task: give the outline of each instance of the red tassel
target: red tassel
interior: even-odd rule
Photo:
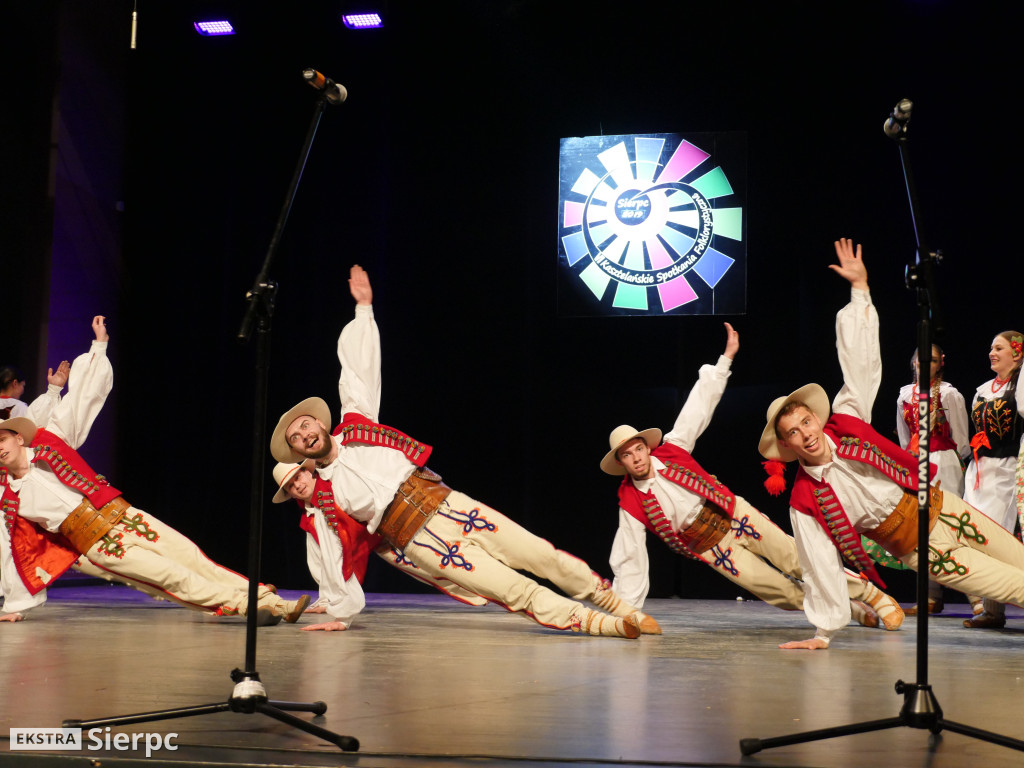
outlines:
[[[764,482],[764,486],[770,495],[776,496],[781,495],[786,488],[786,481],[784,476],[786,465],[782,462],[774,460],[769,460],[762,463],[765,470],[769,476]]]

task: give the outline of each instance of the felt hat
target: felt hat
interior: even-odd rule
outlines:
[[[294,452],[288,443],[285,433],[288,427],[296,418],[307,415],[316,418],[329,430],[331,425],[331,416],[329,407],[323,399],[318,397],[312,397],[306,399],[294,406],[281,416],[271,438],[270,445],[271,454],[278,462],[289,463],[302,462],[306,457]]]
[[[299,470],[304,468],[312,471],[315,464],[314,459],[308,459],[301,463],[283,463],[279,462],[274,468],[272,473],[274,480],[278,485],[278,489],[272,500],[275,504],[285,502],[292,498],[284,487],[287,482],[294,477]]]
[[[22,436],[26,447],[34,439],[38,429],[37,425],[31,420],[25,417],[14,417],[0,422],[0,430],[12,431]]]
[[[626,475],[626,470],[617,459],[617,452],[624,444],[636,438],[642,438],[649,448],[653,449],[661,443],[662,433],[661,429],[653,428],[639,431],[628,425],[621,425],[613,430],[609,437],[610,450],[603,458],[600,465],[604,472],[611,475]]]
[[[830,416],[830,404],[826,392],[819,384],[810,383],[796,390],[787,396],[776,398],[767,409],[766,424],[759,441],[758,450],[763,457],[770,460],[793,461],[798,457],[790,448],[780,446],[775,430],[777,416],[786,405],[793,402],[804,403],[818,418],[823,425]]]

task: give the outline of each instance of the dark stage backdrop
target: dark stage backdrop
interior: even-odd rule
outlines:
[[[493,2],[389,2],[384,30],[355,33],[339,25],[333,2],[140,3],[138,50],[128,51],[131,2],[62,3],[79,8],[75,48],[61,47],[63,72],[97,57],[117,62],[108,76],[123,83],[123,243],[112,324],[118,377],[114,394],[115,480],[136,504],[176,525],[228,566],[245,568],[254,351],[234,342],[247,291],[265,254],[313,110],[314,96],[299,74],[312,65],[347,86],[350,99],[322,121],[272,276],[282,285],[274,319],[269,425],[291,404],[314,393],[337,405],[335,339],[354,309],[345,281],[350,264],[359,262],[371,273],[385,359],[382,419],[436,446],[431,465],[451,483],[583,558],[604,575],[616,521],[616,482],[597,468],[614,425],[670,427],[702,363],[713,362],[724,346],[723,319],[736,326],[742,343],[728,391],[694,454],[703,464],[788,529],[785,502],[766,495],[756,445],[769,400],[813,379],[833,393],[840,385],[832,318],[848,297],[847,285],[827,269],[840,235],[863,241],[874,299],[882,315],[885,373],[875,410],[875,426],[893,431],[897,389],[908,380],[917,310],[903,278],[915,246],[897,147],[880,128],[898,99],[913,98],[912,155],[928,241],[948,254],[940,270],[950,381],[967,394],[990,376],[985,353],[995,332],[1024,325],[1018,300],[1021,260],[1012,245],[1019,163],[1014,126],[999,111],[1017,60],[1003,6],[946,2],[831,3]],[[747,134],[746,200],[747,313],[739,316],[560,318],[556,306],[559,139],[574,136],[733,131]],[[262,579],[290,586],[310,586],[295,507],[268,504]],[[715,597],[736,594],[725,581],[651,542],[653,596]],[[238,36],[211,40],[194,34],[193,19],[224,14],[236,22]],[[416,589],[412,582],[372,566],[369,589]],[[907,598],[912,582],[887,573]],[[24,304],[22,314],[45,318],[46,310]]]

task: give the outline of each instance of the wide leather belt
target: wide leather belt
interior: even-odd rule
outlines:
[[[904,492],[903,497],[889,516],[874,530],[864,532],[865,536],[877,543],[896,558],[901,558],[918,548],[918,514],[919,508],[917,496]],[[928,527],[929,533],[934,526],[942,507],[943,502],[942,491],[931,486],[929,497],[929,518]]]
[[[81,554],[85,554],[100,538],[121,521],[130,505],[122,496],[118,496],[99,509],[95,508],[88,499],[83,499],[82,503],[60,524],[59,530]]]
[[[701,554],[717,545],[731,529],[731,518],[725,510],[710,502],[705,503],[694,522],[680,533],[679,537],[689,550],[695,554]]]
[[[441,477],[427,468],[416,470],[402,485],[384,513],[376,532],[380,534],[393,546],[400,550],[404,548],[420,530],[452,490],[441,482]]]

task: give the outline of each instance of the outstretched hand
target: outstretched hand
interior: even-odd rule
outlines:
[[[302,631],[342,631],[346,630],[346,625],[338,620],[333,622],[329,622],[307,625],[309,626],[302,627]]]
[[[739,336],[738,332],[734,330],[730,323],[726,322],[724,323],[727,333],[727,342],[723,355],[731,360],[735,358],[736,353],[739,348]]]
[[[828,648],[828,644],[823,640],[816,638],[802,641],[792,641],[778,645],[780,649],[795,649],[818,650],[823,650]]]
[[[350,271],[349,285],[351,293],[357,304],[362,305],[368,305],[372,303],[372,290],[368,276],[365,270],[358,265],[353,265]]]
[[[66,385],[70,371],[70,364],[66,359],[59,364],[56,372],[51,368],[48,369],[47,380],[49,385],[56,385],[62,389]]]
[[[868,290],[867,272],[862,259],[862,246],[858,244],[855,250],[852,239],[842,238],[834,243],[837,257],[839,264],[829,264],[830,269],[839,274],[851,283],[851,287],[860,290]]]
[[[105,324],[105,316],[95,316],[92,321],[92,328],[95,334],[96,341],[105,342],[109,340]]]

